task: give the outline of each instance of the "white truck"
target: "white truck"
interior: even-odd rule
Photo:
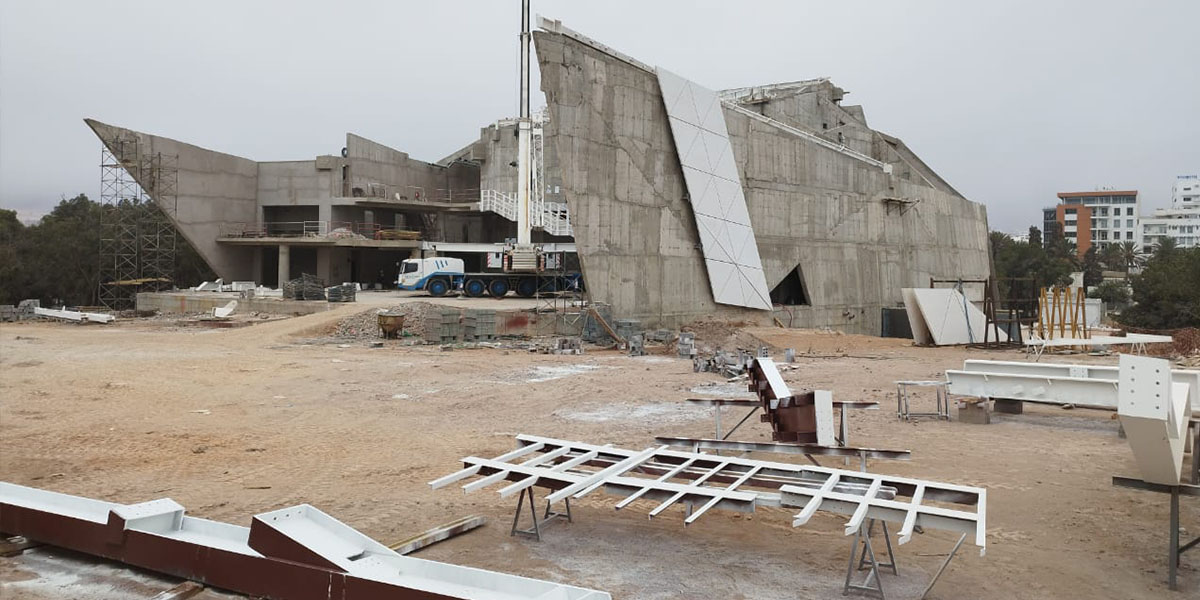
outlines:
[[[460,291],[471,298],[487,295],[499,298],[508,294],[510,290],[522,297],[532,297],[539,293],[581,289],[582,279],[580,273],[525,273],[499,272],[465,273],[463,259],[441,256],[435,257],[405,260],[401,262],[396,285],[401,290],[425,290],[435,297],[443,296],[452,291]]]

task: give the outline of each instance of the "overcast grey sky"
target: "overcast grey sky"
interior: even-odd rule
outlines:
[[[1099,185],[1141,190],[1144,213],[1167,203],[1175,175],[1200,172],[1200,1],[845,1],[597,1],[533,0],[533,9],[650,64],[665,66],[712,89],[826,76],[851,92],[846,104],[863,104],[871,127],[900,137],[967,198],[987,204],[991,228],[1017,233],[1040,221],[1040,207],[1052,204],[1058,191],[1087,190]],[[18,209],[24,217],[46,212],[64,195],[99,196],[99,142],[81,120],[87,117],[258,160],[306,159],[340,151],[348,130],[434,161],[477,137],[479,127],[514,113],[519,0],[382,1],[52,1],[0,0],[0,207]]]

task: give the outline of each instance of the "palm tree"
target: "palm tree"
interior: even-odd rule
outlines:
[[[1129,241],[1125,241],[1118,246],[1119,250],[1120,262],[1123,265],[1126,272],[1135,267],[1141,266],[1144,262],[1144,257],[1139,251],[1135,242]]]
[[[1099,260],[1109,269],[1123,271],[1127,270],[1122,254],[1122,244],[1107,244],[1099,253]]]
[[[1157,258],[1166,257],[1174,253],[1178,246],[1176,241],[1173,237],[1163,237],[1159,238],[1152,255]]]

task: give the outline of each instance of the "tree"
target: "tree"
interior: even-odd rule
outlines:
[[[1118,271],[1127,271],[1126,266],[1122,254],[1122,244],[1108,244],[1099,253],[1099,259],[1109,270]]]
[[[1171,237],[1163,237],[1158,240],[1155,246],[1152,256],[1155,257],[1165,257],[1169,256],[1177,250],[1178,246],[1176,240]]]
[[[1030,226],[1028,234],[1028,244],[1035,245],[1040,247],[1043,245],[1042,234],[1039,228],[1035,226]]]
[[[1136,243],[1129,240],[1118,245],[1119,251],[1118,255],[1122,266],[1121,270],[1128,272],[1130,270],[1141,265],[1144,261],[1142,256],[1137,247]]]
[[[1122,312],[1121,322],[1131,326],[1155,329],[1172,329],[1186,327],[1200,327],[1200,248],[1181,249],[1172,244],[1161,244],[1147,261],[1141,273],[1131,278],[1133,306]]]
[[[1098,285],[1103,281],[1103,266],[1098,256],[1097,247],[1093,244],[1085,253],[1080,265],[1084,273],[1084,287],[1086,288]]]
[[[1111,309],[1116,310],[1120,310],[1128,304],[1130,299],[1130,291],[1128,285],[1122,281],[1104,281],[1089,293],[1087,297],[1100,299]]]
[[[15,211],[0,209],[0,304],[15,304],[21,299],[12,295],[14,287],[23,285],[25,275],[19,259],[18,242],[23,239],[25,227],[18,219]]]
[[[38,298],[45,305],[96,305],[99,280],[100,206],[81,194],[73,198],[64,199],[35,225],[27,227],[20,224],[13,211],[0,210],[0,304],[14,304],[25,298]],[[178,280],[188,282],[215,278],[210,269],[187,242],[179,237],[176,255]],[[130,202],[122,202],[111,210],[142,211],[146,206]]]
[[[1072,261],[1064,257],[1052,257],[1040,242],[1032,238],[1036,228],[1031,228],[1031,237],[1029,241],[1019,242],[1000,232],[993,232],[988,235],[996,277],[1001,280],[1009,278],[1033,278],[1039,286],[1065,285],[1070,283],[1070,275],[1074,268]],[[1073,249],[1066,245],[1067,253],[1073,254]]]

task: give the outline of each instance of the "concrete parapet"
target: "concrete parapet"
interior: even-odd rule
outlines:
[[[257,312],[277,314],[303,315],[326,311],[331,307],[326,301],[309,301],[287,300],[272,298],[259,298],[241,299],[240,294],[232,293],[200,292],[154,292],[137,294],[136,307],[138,311],[155,311],[168,314],[192,314],[210,312],[213,308],[225,306],[231,300],[238,300],[238,313]]]

